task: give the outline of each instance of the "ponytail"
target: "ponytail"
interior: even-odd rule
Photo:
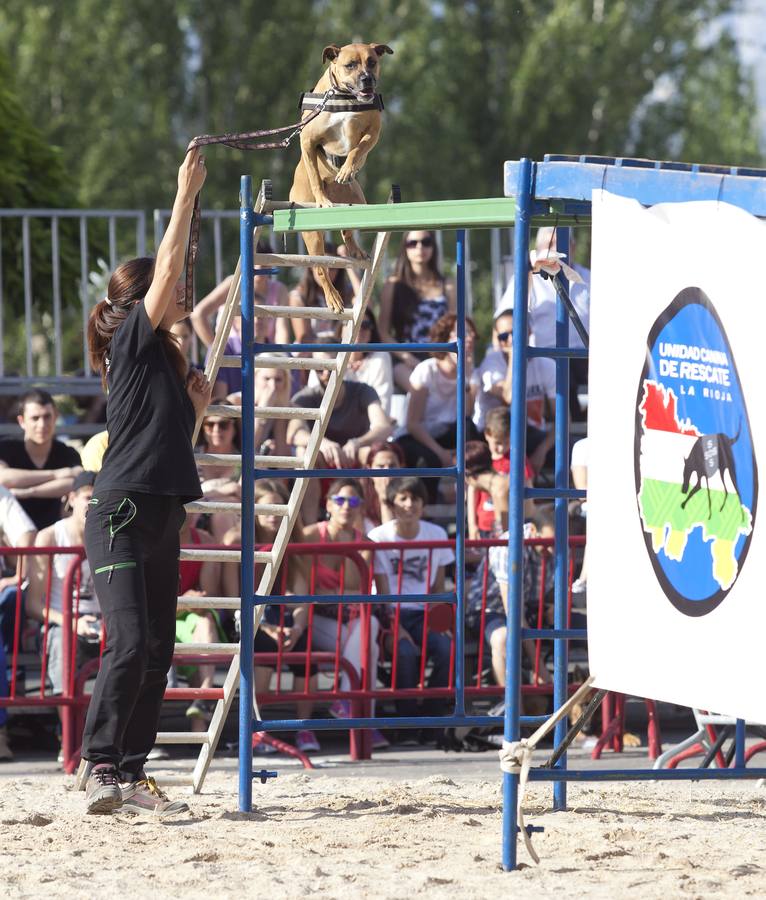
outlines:
[[[93,370],[100,373],[105,390],[109,352],[115,331],[127,317],[135,302],[145,297],[152,282],[155,262],[153,258],[143,257],[130,260],[118,266],[110,278],[107,297],[97,303],[91,312],[88,323],[87,336],[90,363]],[[159,329],[158,334],[162,341],[167,354],[180,379],[185,382],[188,366],[175,337],[170,331]]]

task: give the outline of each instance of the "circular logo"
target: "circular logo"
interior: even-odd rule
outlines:
[[[735,361],[722,324],[709,298],[698,287],[689,287],[680,292],[658,318],[648,336],[646,361],[639,384],[636,409],[634,455],[638,511],[647,551],[662,590],[676,608],[688,616],[703,616],[717,607],[731,590],[744,564],[755,523],[758,488],[757,469],[748,415]]]

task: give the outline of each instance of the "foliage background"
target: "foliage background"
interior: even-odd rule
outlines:
[[[296,121],[298,94],[312,87],[322,72],[322,47],[359,39],[390,44],[396,53],[383,59],[381,88],[386,101],[384,132],[361,177],[369,200],[384,201],[392,181],[400,182],[405,200],[502,195],[502,162],[525,155],[539,158],[546,152],[636,156],[736,165],[763,163],[755,125],[754,86],[724,25],[737,0],[473,0],[457,3],[428,0],[243,0],[217,5],[195,0],[5,0],[0,8],[0,206],[66,206],[149,209],[171,205],[176,170],[188,140],[196,134],[272,127]],[[203,194],[206,208],[235,208],[240,173],[273,179],[276,196],[286,196],[298,152],[297,144],[288,151],[244,154],[219,147],[207,150],[210,175]],[[487,321],[491,305],[486,236],[474,236],[476,317]],[[48,301],[43,258],[34,296],[39,307]],[[6,290],[7,304],[19,311],[19,291]],[[3,276],[13,287],[14,266],[6,264]]]

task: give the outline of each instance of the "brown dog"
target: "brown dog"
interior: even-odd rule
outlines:
[[[339,204],[363,204],[367,202],[355,177],[378,140],[381,128],[381,102],[376,94],[379,72],[380,59],[384,53],[394,53],[388,45],[356,43],[340,48],[332,44],[323,50],[323,61],[330,60],[329,66],[314,88],[314,95],[322,95],[333,87],[335,93],[325,109],[304,128],[300,135],[301,157],[296,169],[289,199],[298,202],[314,202],[323,208]],[[327,268],[315,267],[313,272],[324,293],[327,306],[338,313],[344,309],[341,296],[332,283]],[[325,252],[322,232],[307,232],[302,234],[310,255],[321,255]],[[350,258],[363,259],[367,256],[354,240],[352,232],[343,230],[341,234]],[[310,108],[305,110],[304,118],[311,114]]]

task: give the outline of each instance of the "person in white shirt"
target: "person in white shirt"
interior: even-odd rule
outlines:
[[[457,355],[451,352],[435,351],[415,367],[410,376],[409,404],[407,410],[406,433],[395,438],[405,453],[407,465],[411,467],[447,467],[452,466],[457,439]],[[474,392],[468,381],[472,368],[473,346],[476,336],[476,329],[471,319],[466,318],[465,343],[466,373],[467,377],[465,401],[466,427],[466,440],[478,438],[470,418],[473,410]],[[430,330],[430,340],[435,343],[454,342],[457,338],[457,317],[453,313],[440,317]],[[435,479],[429,479],[427,490],[428,502],[433,503],[437,501],[437,484]]]
[[[18,564],[22,569],[14,572],[10,562],[0,557],[2,568],[0,580],[0,696],[4,697],[8,696],[6,652],[12,652],[15,630],[19,571],[23,575],[23,557],[19,557]],[[37,531],[34,524],[19,502],[8,489],[0,486],[0,545],[15,547],[31,546],[34,542]],[[8,742],[7,731],[7,710],[0,707],[0,762],[12,761],[13,755]]]
[[[532,346],[549,347],[555,346],[556,308],[556,293],[552,281],[539,274],[530,274],[528,304]],[[589,332],[590,270],[576,263],[569,262],[570,267],[579,275],[580,281],[568,281],[569,297],[586,331]],[[569,399],[570,415],[573,421],[585,421],[586,413],[577,397],[588,387],[588,359],[572,359],[570,363],[570,395]],[[545,258],[557,251],[555,228],[547,227],[537,230],[535,249],[532,254],[532,263]],[[514,307],[514,284],[512,278],[497,308],[501,310]],[[571,320],[569,326],[569,347],[582,348],[583,343]],[[569,261],[575,257],[575,230],[570,228]]]
[[[69,604],[74,599],[64,595],[66,575],[76,556],[60,552],[52,557],[34,555],[30,559],[27,610],[30,617],[44,624],[47,616],[46,658],[46,672],[53,694],[62,694],[64,681],[70,674],[63,671],[63,657],[62,648],[64,616],[64,604]],[[102,633],[100,607],[95,593],[90,566],[87,559],[83,559],[73,589],[79,591],[79,600],[76,611],[72,607],[73,629],[76,634],[76,666],[85,660],[98,656]],[[83,471],[76,476],[72,492],[68,496],[68,504],[72,510],[71,514],[37,533],[36,546],[78,547],[83,545],[86,514],[92,498],[96,472]],[[46,615],[46,593],[49,601]],[[50,577],[48,573],[49,564],[51,568]]]
[[[490,349],[478,369],[472,374],[472,386],[476,394],[474,421],[480,431],[484,429],[487,412],[499,406],[509,406],[512,400],[513,310],[507,309],[497,314],[494,325],[494,339],[499,349]],[[527,369],[526,402],[527,420],[527,452],[530,464],[536,474],[540,472],[555,441],[553,425],[555,409],[555,365],[552,359],[535,357],[528,360]]]
[[[540,347],[555,347],[556,303],[556,293],[552,281],[539,275],[535,277],[530,274],[528,303],[530,328],[532,336],[532,345]],[[571,268],[581,277],[582,283],[571,281],[568,286],[570,299],[587,332],[589,325],[590,283],[590,271],[580,265],[570,263]],[[555,228],[547,227],[538,229],[536,236],[535,249],[532,255],[532,264],[557,251]],[[497,306],[498,311],[514,307],[514,280],[511,279]],[[572,322],[569,324],[569,346],[582,348],[583,344]],[[575,248],[574,231],[570,229],[569,258],[573,259]]]
[[[401,594],[397,655],[396,688],[417,687],[425,621],[425,601],[420,599],[406,600],[407,595],[424,595],[444,592],[445,567],[456,559],[451,548],[426,548],[416,547],[400,550],[380,550],[375,552],[374,572],[388,578],[390,593]],[[444,528],[421,519],[427,496],[423,482],[415,477],[393,478],[387,489],[386,499],[395,518],[371,530],[368,536],[374,542],[442,541],[448,539]],[[452,639],[445,633],[439,633],[429,629],[426,639],[426,656],[432,667],[428,687],[443,687],[448,685]],[[417,715],[416,700],[407,699],[396,703],[401,716]],[[437,715],[443,712],[445,702],[430,700],[423,704],[424,713]]]

